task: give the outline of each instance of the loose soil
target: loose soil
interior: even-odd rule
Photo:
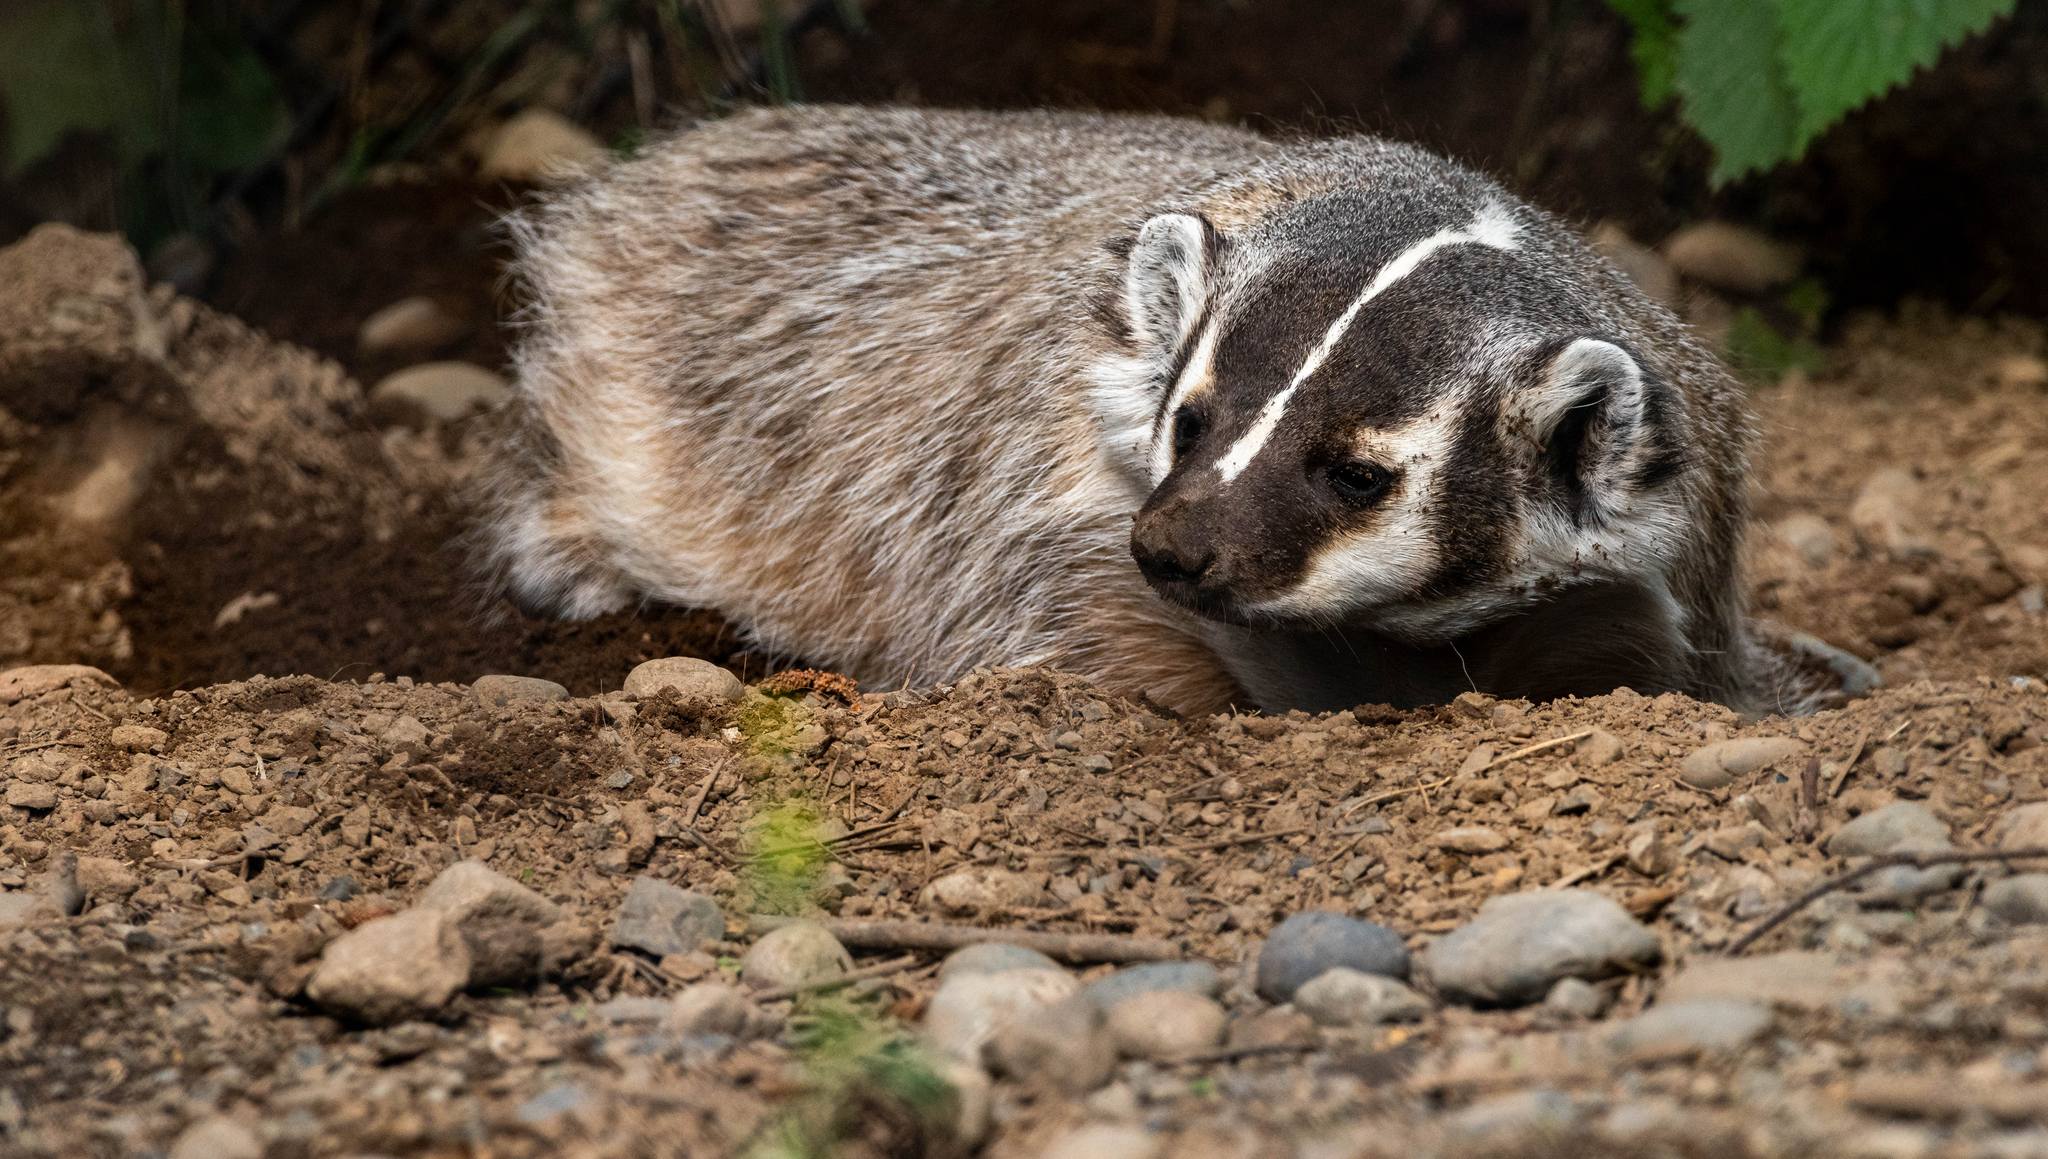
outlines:
[[[1901,799],[1925,803],[1966,848],[1993,844],[2010,809],[2048,799],[2048,412],[2040,328],[1912,311],[1849,325],[1822,369],[1757,391],[1770,442],[1759,471],[1753,595],[1769,616],[1869,657],[1889,680],[1879,693],[1814,717],[1742,720],[1716,705],[1627,693],[1537,705],[1471,696],[1428,710],[1175,720],[1052,671],[986,672],[948,688],[844,697],[793,679],[730,718],[616,691],[634,663],[666,655],[705,655],[755,681],[776,666],[704,613],[655,609],[575,626],[529,620],[477,593],[460,559],[460,490],[484,430],[382,424],[337,365],[144,282],[118,242],[47,227],[0,256],[0,668],[81,663],[104,671],[1,676],[0,890],[32,890],[76,859],[82,904],[0,933],[0,1153],[49,1156],[198,1150],[217,1115],[241,1124],[272,1155],[712,1155],[758,1145],[826,1074],[805,1036],[811,1000],[760,1002],[760,1033],[737,1041],[664,1036],[615,1001],[722,974],[748,942],[743,915],[768,908],[1163,938],[1226,969],[1235,1026],[1286,1031],[1237,1056],[1182,1064],[1125,1063],[1110,1087],[1084,1100],[998,1084],[987,1154],[1032,1156],[1084,1123],[1140,1125],[1173,1153],[1247,1155],[1511,1152],[1715,1154],[2038,1154],[2048,1093],[2048,936],[1990,918],[1975,899],[1995,865],[1910,909],[1866,908],[1846,892],[1821,899],[1752,952],[1805,951],[1831,980],[1781,995],[1770,1033],[1696,1059],[1616,1054],[1603,1031],[1843,862],[1824,843],[1848,819]],[[1316,907],[1374,918],[1422,948],[1498,894],[1565,884],[1600,890],[1652,924],[1666,950],[1662,970],[1605,983],[1614,1011],[1590,1023],[1556,1011],[1441,1008],[1417,1025],[1332,1032],[1278,1020],[1236,978],[1279,918]],[[304,965],[334,933],[410,903],[436,872],[478,858],[602,929],[636,873],[711,893],[733,921],[718,952],[660,961],[598,951],[531,988],[463,995],[438,1018],[371,1030],[335,1021],[303,1000]],[[1708,792],[1675,780],[1687,752],[1735,736],[1795,736],[1807,754]],[[1015,871],[1032,894],[971,915],[934,913],[923,887],[972,866]],[[914,1018],[934,986],[930,955],[856,989],[875,1018]],[[490,672],[556,679],[575,699],[490,707],[466,687]],[[946,1150],[872,1106],[858,1154]],[[794,832],[831,850],[817,880],[754,855]],[[1452,852],[1436,835],[1478,825],[1500,836],[1489,852]],[[1865,483],[1886,467],[1908,473],[1877,511]],[[1668,865],[1627,855],[1649,833],[1670,850]]]

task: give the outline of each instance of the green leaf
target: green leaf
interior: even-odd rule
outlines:
[[[1754,0],[1675,0],[1675,6],[1684,23],[1678,34],[1678,54],[1674,80],[1685,117],[1715,149],[1712,181],[1721,185],[1752,170],[1767,168],[1795,154],[1798,111],[1777,52],[1778,32],[1772,5]]]
[[[1945,47],[1981,31],[2014,9],[2015,0],[1775,0],[1780,31],[1779,58],[1799,108],[1793,145],[1796,153],[1848,112],[1911,78],[1915,70],[1931,64]]]
[[[1637,69],[1641,101],[1646,108],[1655,109],[1670,101],[1676,93],[1674,81],[1677,61],[1679,27],[1668,0],[1608,0],[1609,7],[1630,24],[1632,33],[1631,57]]]
[[[130,164],[161,149],[166,131],[155,84],[164,57],[150,49],[162,43],[161,12],[157,4],[128,4],[113,0],[10,0],[0,6],[0,95],[6,106],[8,129],[0,175],[11,175],[49,153],[71,132],[107,132],[122,162]]]

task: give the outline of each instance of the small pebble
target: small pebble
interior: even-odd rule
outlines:
[[[368,921],[329,942],[306,985],[304,994],[315,1004],[350,1021],[379,1026],[433,1015],[470,982],[471,955],[457,927],[438,910],[414,909]]]
[[[217,1116],[203,1119],[186,1128],[170,1147],[169,1159],[263,1159],[264,1147],[250,1129],[231,1119]]]
[[[815,923],[798,921],[776,929],[761,937],[745,954],[741,963],[741,976],[749,986],[761,989],[776,989],[798,987],[829,980],[851,971],[853,964],[850,954],[830,932]]]
[[[521,702],[543,703],[569,699],[569,692],[565,687],[552,681],[530,677],[507,675],[485,675],[477,679],[471,686],[471,693],[479,703],[493,707],[502,707]]]
[[[1220,972],[1208,962],[1157,962],[1134,965],[1087,984],[1082,992],[1106,1011],[1126,1000],[1141,994],[1166,991],[1184,992],[1212,998],[1222,990],[1223,981]]]
[[[1726,999],[1703,999],[1659,1004],[1615,1027],[1606,1037],[1610,1048],[1633,1062],[1669,1061],[1737,1050],[1763,1035],[1775,1021],[1771,1009],[1761,1002]]]
[[[1480,826],[1454,828],[1438,832],[1431,838],[1431,843],[1438,848],[1451,852],[1473,855],[1495,852],[1506,848],[1509,843],[1507,838],[1495,830]]]
[[[1558,1091],[1539,1088],[1486,1098],[1445,1117],[1443,1124],[1447,1134],[1470,1145],[1488,1141],[1524,1140],[1566,1136],[1576,1130],[1584,1117],[1584,1112],[1572,1098]]]
[[[1126,1057],[1155,1060],[1180,1058],[1214,1049],[1222,1041],[1227,1019],[1224,1010],[1216,1001],[1203,995],[1175,990],[1156,990],[1130,996],[1107,1010],[1107,1028],[1114,1047]]]
[[[1792,549],[1809,568],[1821,568],[1828,564],[1836,552],[1836,538],[1832,526],[1821,516],[1808,512],[1792,514],[1779,521],[1774,529],[1780,541]]]
[[[462,339],[468,330],[467,324],[429,297],[415,296],[398,300],[370,315],[358,328],[358,350],[365,355],[429,355]]]
[[[1300,987],[1331,968],[1342,967],[1395,978],[1407,978],[1410,966],[1410,953],[1399,935],[1381,925],[1326,912],[1310,911],[1290,915],[1269,934],[1260,951],[1256,969],[1256,989],[1259,995],[1274,1004],[1288,1002]]]
[[[683,988],[666,1005],[664,1024],[674,1032],[686,1035],[715,1035],[738,1038],[745,1034],[754,1011],[753,1006],[738,988],[719,982],[702,982]]]
[[[1557,981],[1546,995],[1543,1004],[1546,1009],[1575,1018],[1590,1020],[1600,1017],[1606,1010],[1611,1000],[1607,990],[1576,977],[1566,977]]]
[[[1679,778],[1687,784],[1700,789],[1713,790],[1722,788],[1765,767],[1803,754],[1806,750],[1804,743],[1794,738],[1776,737],[1750,737],[1721,741],[1696,749],[1685,757],[1681,764]]]
[[[1162,1139],[1142,1126],[1105,1123],[1096,1123],[1070,1128],[1052,1140],[1039,1155],[1039,1159],[1157,1159],[1164,1145]]]
[[[671,692],[686,711],[709,713],[738,702],[745,693],[745,686],[730,671],[702,659],[683,657],[649,660],[634,668],[625,679],[622,691],[643,698],[664,691]]]
[[[1654,965],[1662,956],[1657,936],[1607,896],[1589,890],[1571,889],[1528,892],[1494,897],[1483,904],[1474,920],[1432,943],[1423,958],[1423,966],[1436,989],[1445,996],[1479,1005],[1521,1005],[1541,1000],[1560,978],[1572,976],[1593,980]]]
[[[1405,984],[1391,978],[1338,966],[1327,971],[1297,989],[1292,1000],[1294,1007],[1321,1026],[1344,1028],[1417,1021],[1427,1016],[1433,1010],[1430,1002]]]
[[[551,109],[532,107],[510,118],[492,134],[482,150],[478,168],[481,178],[528,183],[552,183],[572,178],[601,163],[608,153],[601,141],[590,132]]]
[[[989,974],[1018,969],[1039,969],[1060,970],[1059,963],[1040,952],[1000,942],[984,942],[966,946],[953,952],[941,963],[937,976],[941,985],[951,979],[976,974]]]
[[[931,882],[922,893],[920,902],[926,908],[954,916],[1001,912],[1040,905],[1047,899],[1043,877],[990,866],[978,866],[959,870],[942,876]]]
[[[1028,1017],[1011,1019],[996,1028],[986,1044],[985,1055],[994,1071],[1031,1086],[1076,1097],[1105,1084],[1116,1067],[1117,1052],[1102,1011],[1093,1003],[1075,996],[1037,1009]],[[998,979],[1017,976],[1013,973],[991,976]]]
[[[1728,222],[1704,221],[1681,228],[1663,242],[1663,255],[1677,273],[1719,290],[1746,295],[1761,294],[1798,277],[1802,264],[1798,250],[1752,228]]]
[[[1988,911],[2005,921],[2014,924],[2048,924],[2048,873],[2027,873],[2001,879],[1986,887],[1982,896],[1983,904]]]
[[[512,386],[502,377],[481,367],[461,362],[446,361],[419,364],[388,375],[368,391],[372,409],[389,418],[401,421],[424,418],[446,422],[500,406],[512,397]]]

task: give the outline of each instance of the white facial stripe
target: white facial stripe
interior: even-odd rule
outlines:
[[[1447,246],[1472,243],[1503,250],[1514,250],[1519,229],[1507,212],[1498,204],[1487,204],[1466,227],[1442,230],[1410,246],[1382,267],[1371,282],[1326,331],[1287,386],[1267,401],[1252,425],[1216,464],[1218,473],[1226,484],[1238,476],[1261,450],[1281,421],[1287,406],[1299,386],[1319,369],[1366,305],[1421,265],[1430,255]]]
[[[1157,422],[1152,449],[1151,474],[1155,486],[1170,473],[1173,463],[1173,441],[1174,415],[1187,399],[1197,391],[1207,387],[1213,381],[1213,362],[1218,333],[1218,325],[1211,320],[1192,352]]]

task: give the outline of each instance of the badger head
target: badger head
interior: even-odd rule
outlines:
[[[1198,212],[1152,216],[1129,242],[1118,303],[1121,353],[1098,369],[1096,399],[1112,457],[1150,493],[1132,524],[1130,550],[1147,580],[1163,598],[1211,619],[1256,626],[1365,628],[1418,644],[1450,640],[1590,582],[1658,580],[1684,545],[1689,471],[1683,399],[1630,343],[1625,311],[1583,274],[1585,257],[1558,240],[1559,229],[1489,187],[1459,199],[1436,191],[1377,187],[1296,199],[1227,235]]]

